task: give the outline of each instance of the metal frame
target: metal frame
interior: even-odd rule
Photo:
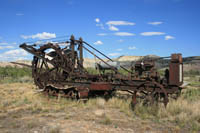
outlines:
[[[132,104],[135,105],[138,97],[142,98],[147,103],[162,102],[166,106],[168,102],[168,96],[171,94],[180,94],[181,88],[183,81],[179,81],[180,77],[184,75],[179,73],[183,71],[182,64],[182,58],[181,54],[172,54],[171,59],[169,70],[166,70],[164,79],[161,79],[160,76],[155,67],[155,60],[147,60],[139,61],[129,70],[121,65],[120,67],[129,73],[128,76],[122,74],[114,67],[91,51],[89,48],[97,52],[113,63],[113,60],[86,42],[81,38],[77,41],[73,35],[72,35],[69,42],[65,43],[70,43],[70,47],[61,48],[58,44],[48,43],[36,49],[36,45],[28,45],[25,43],[19,47],[34,55],[31,68],[32,68],[32,74],[36,85],[45,92],[51,95],[55,95],[56,96],[61,95],[65,97],[77,99],[83,99],[99,95],[109,96],[115,91],[126,91],[132,94]],[[94,75],[89,74],[83,66],[83,49],[87,51],[104,63],[109,66],[112,73],[101,73]],[[50,49],[54,51],[46,52]]]

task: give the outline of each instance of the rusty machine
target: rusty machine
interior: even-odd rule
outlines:
[[[114,92],[119,90],[129,92],[132,96],[132,105],[136,104],[138,98],[143,99],[144,103],[151,103],[160,102],[167,106],[169,95],[179,95],[181,90],[181,86],[183,83],[183,75],[182,54],[172,54],[170,60],[169,69],[166,69],[164,76],[162,79],[155,67],[155,60],[141,60],[136,62],[135,65],[128,69],[118,64],[116,68],[115,62],[110,58],[80,38],[79,40],[76,40],[73,35],[68,41],[57,43],[47,43],[40,46],[35,44],[31,45],[25,43],[19,46],[26,51],[34,55],[32,63],[32,76],[36,85],[40,89],[44,92],[50,95],[57,96],[59,95],[65,97],[75,99],[86,99],[93,96],[103,95],[104,96],[110,96]],[[91,74],[84,68],[83,63],[84,60],[83,55],[83,50],[85,50],[100,60],[101,62],[96,65],[99,72],[98,74]],[[95,51],[106,58],[108,61],[104,60],[91,51]],[[119,68],[123,69],[127,71],[128,75],[124,75],[119,72]],[[109,69],[109,72],[105,73],[105,69]]]

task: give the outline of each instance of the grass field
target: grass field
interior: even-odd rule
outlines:
[[[170,101],[166,108],[161,105],[155,106],[144,106],[139,103],[133,111],[130,107],[130,96],[128,96],[119,92],[117,95],[107,101],[101,98],[90,99],[85,103],[81,101],[73,101],[69,99],[50,97],[36,91],[36,86],[34,85],[30,76],[31,74],[29,70],[21,77],[20,73],[25,70],[19,70],[16,72],[13,69],[13,73],[18,73],[19,76],[12,76],[16,74],[2,78],[0,86],[0,132],[4,133],[7,132],[34,132],[32,133],[41,132],[48,132],[52,133],[67,132],[117,132],[160,132],[200,132],[200,87],[199,76],[191,74],[184,78],[189,83],[177,100],[170,99]]]

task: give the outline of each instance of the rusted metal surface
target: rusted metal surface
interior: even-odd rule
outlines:
[[[59,95],[70,98],[77,99],[88,98],[95,95],[111,95],[112,92],[120,90],[129,92],[132,96],[132,104],[137,104],[137,97],[144,99],[144,103],[147,104],[157,102],[162,102],[166,106],[168,102],[168,95],[173,94],[180,93],[182,82],[183,84],[183,78],[182,70],[183,72],[182,58],[181,54],[172,54],[169,69],[165,71],[165,75],[162,79],[155,66],[155,60],[144,60],[136,62],[134,66],[129,70],[121,66],[119,67],[129,73],[128,75],[124,75],[119,72],[119,70],[112,66],[89,49],[90,48],[103,56],[113,63],[114,61],[101,52],[96,49],[82,39],[76,40],[74,36],[71,36],[70,41],[65,43],[70,43],[70,46],[60,47],[58,42],[58,44],[49,43],[42,45],[44,46],[37,47],[37,45],[28,45],[24,43],[19,47],[34,55],[32,63],[32,75],[34,79],[35,84],[41,89],[48,94],[57,96]],[[89,74],[83,66],[83,49],[87,51],[96,57],[104,63],[104,65],[107,65],[109,69],[109,73]],[[101,69],[98,66],[97,69]]]
[[[101,91],[107,91],[112,90],[112,84],[108,82],[100,82],[94,83],[95,82],[91,83],[90,88],[90,90]]]
[[[170,65],[169,68],[170,69],[169,73],[170,71],[169,76],[169,81],[170,85],[176,85],[181,86],[179,85],[183,84],[183,70],[182,55],[180,54],[172,54],[171,59]]]
[[[77,87],[78,92],[79,96],[78,94],[79,98],[88,98],[89,93],[89,89],[88,88],[83,86],[78,86],[80,87]]]

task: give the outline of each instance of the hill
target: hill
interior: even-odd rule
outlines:
[[[159,56],[155,55],[147,55],[145,56],[121,56],[117,58],[113,58],[114,61],[119,62],[120,65],[124,67],[129,68],[133,65],[134,65],[136,61],[146,59],[156,59],[160,58]],[[184,70],[188,71],[193,70],[200,70],[200,56],[194,56],[192,57],[187,57],[183,58],[184,66]],[[96,62],[100,62],[100,60],[96,59],[88,58],[84,58],[84,64],[83,64],[85,68],[94,68]],[[168,59],[160,59],[156,61],[156,66],[159,68],[164,68],[168,66],[170,60]],[[14,67],[14,66],[18,67],[22,67],[22,66],[14,64],[13,64],[10,62],[0,62],[0,67],[4,67],[9,66]],[[27,65],[31,65],[31,60],[20,60],[15,62],[20,63],[22,63]],[[104,59],[104,61],[109,61],[106,59]]]

